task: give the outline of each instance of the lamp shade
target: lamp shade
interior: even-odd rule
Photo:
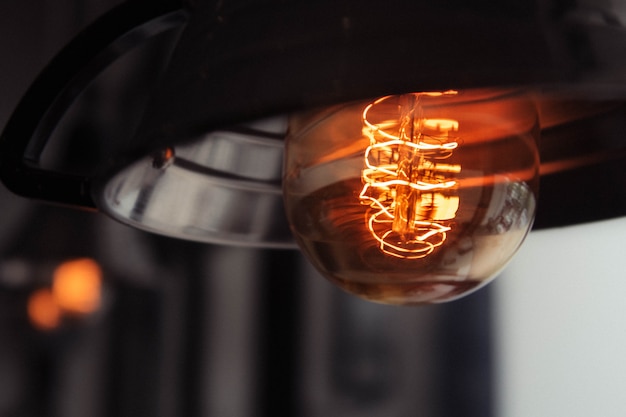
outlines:
[[[539,143],[542,176],[536,227],[551,227],[626,214],[626,198],[614,191],[626,185],[623,160],[626,143],[618,132],[623,131],[626,90],[626,33],[620,23],[620,7],[608,5],[565,4],[561,2],[413,1],[332,1],[228,0],[216,2],[206,0],[180,6],[174,2],[129,2],[95,24],[98,30],[88,29],[65,55],[76,53],[76,47],[98,39],[103,50],[141,28],[144,36],[131,39],[147,42],[150,33],[181,24],[183,14],[186,22],[161,83],[133,140],[119,142],[102,161],[93,177],[74,177],[37,170],[37,149],[43,147],[45,136],[64,107],[54,107],[59,95],[46,99],[55,111],[39,108],[43,122],[30,131],[23,126],[34,101],[40,101],[43,81],[33,87],[5,130],[2,142],[2,176],[6,186],[23,195],[98,208],[135,227],[187,239],[210,242],[277,247],[294,246],[283,212],[280,174],[288,114],[314,108],[408,92],[496,88],[525,88],[538,107],[541,135]],[[59,81],[60,97],[84,83],[72,76],[102,58],[101,54],[79,68],[66,69],[68,82]],[[73,60],[59,59],[56,68],[69,65]],[[94,35],[109,27],[107,38]],[[50,67],[40,80],[50,79]]]

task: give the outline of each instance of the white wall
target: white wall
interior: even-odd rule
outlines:
[[[626,217],[621,219],[532,233],[511,264],[493,284],[496,302],[494,317],[496,329],[497,375],[497,417],[578,417],[599,416],[606,417],[626,415]]]

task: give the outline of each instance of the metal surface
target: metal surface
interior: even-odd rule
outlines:
[[[119,172],[106,184],[98,202],[100,208],[121,221],[137,228],[184,239],[215,243],[282,248],[294,248],[295,244],[285,219],[281,183],[284,136],[287,127],[286,118],[277,118],[233,131],[215,131],[193,143],[169,148],[140,160]]]

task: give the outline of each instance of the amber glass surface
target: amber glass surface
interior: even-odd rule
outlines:
[[[438,93],[414,93],[337,106],[294,115],[290,124],[284,174],[284,191],[287,214],[293,232],[304,253],[324,276],[348,292],[376,302],[396,304],[416,304],[449,301],[469,293],[485,284],[503,268],[517,250],[532,225],[535,209],[539,167],[536,143],[538,132],[537,114],[532,101],[522,92],[481,90]]]

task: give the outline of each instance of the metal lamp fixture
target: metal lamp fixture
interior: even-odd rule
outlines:
[[[15,192],[28,197],[99,209],[127,224],[145,230],[196,241],[264,247],[300,247],[324,276],[348,291],[375,301],[406,304],[449,301],[484,285],[505,266],[532,226],[536,209],[535,227],[560,226],[626,214],[624,155],[626,76],[626,4],[547,1],[508,2],[458,1],[352,1],[208,0],[183,4],[167,1],[125,3],[92,25],[61,52],[27,93],[3,133],[0,170],[4,183]],[[134,140],[114,145],[93,177],[45,171],[37,162],[50,134],[74,97],[95,74],[125,52],[156,34],[183,26],[165,76],[149,105]]]

